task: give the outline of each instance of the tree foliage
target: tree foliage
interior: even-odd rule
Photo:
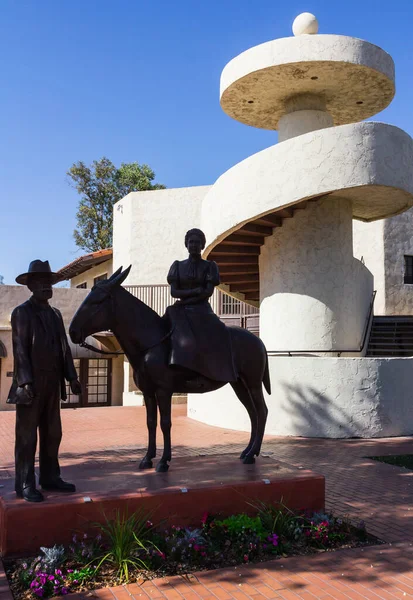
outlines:
[[[79,202],[77,214],[77,227],[74,231],[74,238],[77,246],[86,251],[92,252],[112,246],[113,205],[130,192],[162,189],[166,187],[161,184],[152,183],[155,177],[154,171],[146,164],[141,165],[137,162],[129,163],[122,163],[118,169],[108,158],[104,157],[88,166],[82,161],[75,162],[67,173],[70,179],[70,183],[81,196]]]

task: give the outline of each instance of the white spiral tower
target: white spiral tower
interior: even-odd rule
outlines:
[[[298,363],[327,374],[333,370],[338,378],[349,369],[349,358],[337,358],[363,355],[357,352],[373,292],[373,277],[363,264],[353,257],[352,220],[373,221],[395,215],[413,207],[413,141],[399,128],[382,123],[365,121],[388,106],[395,94],[394,61],[384,50],[365,41],[347,36],[318,34],[318,20],[307,12],[295,19],[293,27],[294,36],[268,42],[245,51],[227,64],[221,74],[220,99],[222,108],[229,116],[246,125],[278,131],[279,143],[251,156],[224,173],[211,188],[203,202],[202,223],[209,244],[203,256],[217,261],[225,290],[246,302],[260,307],[260,332],[268,351],[286,353],[286,357],[269,356],[274,393],[269,400],[270,414],[268,433],[300,435],[321,435],[316,426],[296,427],[288,416],[280,417],[278,392],[281,386],[300,385],[300,375],[295,372]],[[362,421],[345,432],[334,426],[322,435],[380,435],[385,430],[381,423]],[[191,399],[192,416],[213,424],[219,424],[242,429],[231,410],[228,419],[214,418]],[[211,415],[215,401],[221,403],[224,392],[214,392],[209,398]],[[285,393],[282,399],[285,416],[293,410]],[[347,376],[344,386],[357,385],[352,374]],[[346,419],[354,420],[348,407],[341,407]]]

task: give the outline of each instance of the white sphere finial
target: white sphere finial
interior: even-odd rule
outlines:
[[[304,12],[296,17],[292,25],[292,29],[294,36],[299,36],[305,34],[317,34],[318,30],[318,20],[312,13]]]

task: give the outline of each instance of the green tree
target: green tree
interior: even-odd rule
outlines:
[[[81,197],[79,201],[77,216],[77,227],[74,231],[74,238],[77,246],[86,251],[92,252],[112,246],[113,205],[130,192],[162,189],[166,187],[161,184],[152,184],[156,174],[148,165],[136,163],[122,163],[118,169],[108,158],[104,157],[88,166],[82,161],[75,162],[67,173],[70,179],[70,184],[77,190]]]

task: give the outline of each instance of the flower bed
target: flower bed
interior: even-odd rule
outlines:
[[[137,513],[130,515],[117,513],[113,520],[107,520],[104,525],[95,525],[98,529],[96,536],[91,537],[86,534],[75,534],[71,544],[66,548],[62,546],[41,549],[41,554],[37,557],[6,562],[5,567],[15,599],[46,598],[78,591],[83,591],[161,576],[186,573],[197,570],[212,569],[252,562],[259,562],[273,558],[379,543],[377,539],[367,533],[364,524],[352,525],[348,519],[339,519],[330,514],[295,514],[281,504],[269,506],[264,505],[256,506],[256,516],[237,514],[224,519],[205,514],[198,528],[187,528],[154,526],[147,514]]]

